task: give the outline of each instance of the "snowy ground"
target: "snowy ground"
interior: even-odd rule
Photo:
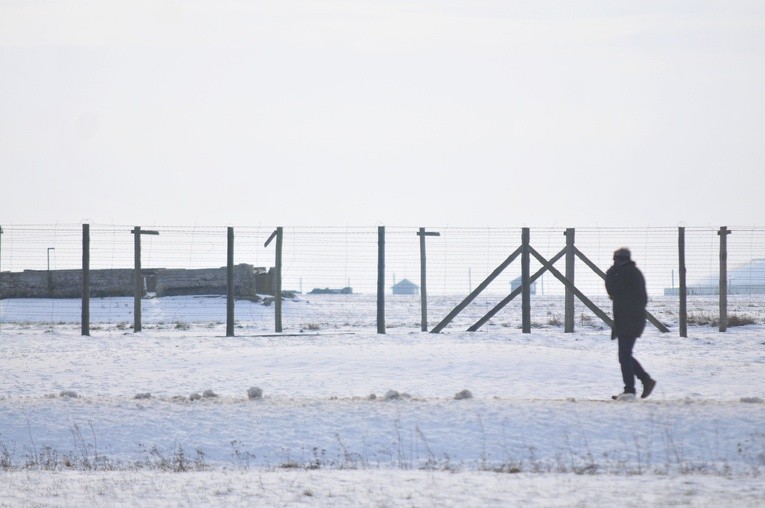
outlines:
[[[91,337],[80,337],[77,324],[33,324],[12,315],[6,302],[0,348],[0,506],[149,505],[279,505],[480,506],[491,505],[588,506],[629,505],[758,506],[765,495],[765,325],[731,328],[725,335],[708,326],[691,326],[689,339],[648,329],[634,352],[659,384],[649,400],[618,404],[609,398],[621,388],[615,345],[600,326],[579,326],[573,335],[551,325],[523,335],[514,325],[499,323],[482,332],[465,332],[461,323],[438,335],[420,333],[407,326],[409,315],[390,314],[395,326],[385,336],[353,324],[359,313],[347,312],[330,328],[332,300],[312,299],[312,315],[302,321],[320,325],[280,336],[264,333],[268,327],[242,321],[235,338],[224,338],[225,326],[213,321],[188,325],[183,315],[159,320],[139,334],[132,333],[114,316],[94,329]],[[248,399],[250,387],[263,389],[262,399]],[[763,306],[749,302],[746,307],[758,318]],[[190,395],[208,390],[217,394],[192,401]],[[470,390],[472,398],[454,399],[462,390]],[[393,389],[400,397],[385,398]]]

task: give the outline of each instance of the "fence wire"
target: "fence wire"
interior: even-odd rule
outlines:
[[[282,262],[283,316],[284,331],[375,328],[376,324],[376,296],[378,280],[378,227],[284,227]],[[6,225],[0,236],[0,324],[43,323],[65,325],[80,323],[80,298],[51,298],[44,294],[10,298],[8,282],[16,273],[27,272],[43,281],[52,274],[82,268],[82,225]],[[521,227],[485,228],[427,227],[426,247],[428,319],[431,328],[483,281],[521,245]],[[589,228],[575,228],[575,247],[603,272],[612,264],[612,252],[619,247],[630,247],[635,261],[646,277],[650,311],[671,327],[677,328],[679,279],[678,228]],[[141,262],[143,270],[224,268],[227,263],[227,227],[191,226],[145,226],[159,234],[141,236]],[[755,322],[762,322],[765,287],[765,228],[731,226],[727,241],[729,312],[752,317]],[[420,288],[421,254],[418,227],[385,227],[385,266],[386,326],[420,329],[421,307],[419,294],[394,294],[393,288],[405,279]],[[684,229],[689,313],[700,322],[717,307],[720,260],[720,229],[709,227],[689,227]],[[143,321],[154,328],[203,324],[212,328],[224,324],[226,317],[225,293],[145,298],[142,302]],[[134,265],[134,226],[90,224],[90,270],[132,270]],[[277,226],[238,226],[234,228],[234,262],[268,270],[275,266],[275,244],[264,245]],[[522,266],[519,257],[480,294],[449,326],[464,331],[518,285]],[[532,317],[535,326],[562,326],[564,286],[548,271],[532,286]],[[91,322],[103,326],[128,328],[133,319],[131,296],[98,297],[91,300]],[[267,297],[258,301],[242,300],[235,303],[238,328],[264,332],[274,328],[274,309]],[[611,312],[602,278],[578,258],[575,264],[575,285],[606,312]],[[548,261],[566,246],[565,228],[531,228],[530,245]],[[501,327],[520,328],[521,317],[519,297],[488,322],[486,329]],[[577,300],[576,309],[578,324],[601,326],[594,314]],[[530,270],[534,273],[543,266],[532,256]],[[563,258],[554,265],[565,274]],[[350,295],[336,291],[351,287]],[[315,290],[338,293],[318,295]]]

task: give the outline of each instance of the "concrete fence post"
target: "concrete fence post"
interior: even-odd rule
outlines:
[[[575,229],[569,228],[564,231],[566,238],[565,263],[565,277],[573,286],[575,283],[575,252],[574,247]],[[575,301],[573,292],[567,285],[565,289],[564,306],[564,333],[573,333],[575,330]]]
[[[721,227],[718,233],[720,237],[720,246],[719,295],[719,332],[726,332],[728,323],[727,306],[727,294],[728,290],[727,269],[727,237],[731,232],[725,227]]]
[[[86,336],[90,336],[90,233],[89,224],[82,224],[82,293],[81,316],[81,335]]]
[[[425,228],[419,228],[417,235],[421,238],[419,239],[420,247],[420,278],[421,318],[421,331],[426,332],[428,328],[427,305],[427,286],[426,277],[427,273],[426,266],[426,247],[425,236],[440,236],[440,232],[426,232]]]
[[[522,228],[522,251],[521,255],[522,273],[522,333],[531,333],[530,300],[530,252],[529,248],[530,244],[530,228]]]
[[[685,251],[685,227],[678,227],[678,250],[679,264],[678,268],[679,274],[679,337],[687,337],[687,297],[686,274]]]
[[[385,226],[378,226],[378,267],[377,290],[377,334],[385,334]]]
[[[235,305],[234,282],[234,227],[228,227],[227,232],[227,309],[226,332],[227,337],[234,337],[234,313]]]

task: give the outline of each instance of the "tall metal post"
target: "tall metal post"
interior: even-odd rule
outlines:
[[[530,228],[522,228],[522,251],[521,255],[522,265],[522,333],[531,333],[530,300],[530,252],[529,248],[530,238]]]
[[[385,334],[385,297],[384,293],[385,289],[385,226],[378,226],[378,268],[377,291],[377,334]]]
[[[89,224],[82,224],[82,292],[81,315],[81,335],[86,336],[90,336],[90,237]]]
[[[565,277],[573,286],[575,283],[575,252],[574,247],[575,229],[569,228],[563,233],[566,237],[565,266]],[[573,333],[575,326],[575,309],[574,292],[566,285],[565,292],[565,298],[564,307],[565,311],[564,324],[564,333]]]
[[[420,238],[420,252],[421,264],[420,276],[421,315],[421,331],[426,332],[428,327],[427,318],[427,296],[426,273],[426,247],[425,236],[440,236],[440,233],[436,232],[426,232],[424,228],[420,228],[417,234]]]
[[[725,227],[721,227],[718,233],[720,237],[720,267],[719,290],[719,331],[724,333],[727,329],[728,322],[727,307],[727,294],[728,290],[727,271],[727,237],[731,232]]]
[[[678,269],[679,273],[679,333],[680,337],[687,337],[687,297],[686,274],[685,251],[685,227],[678,227],[678,245],[679,265]]]
[[[234,227],[228,227],[227,232],[227,310],[226,333],[227,337],[234,337],[234,310],[235,306],[234,283]]]

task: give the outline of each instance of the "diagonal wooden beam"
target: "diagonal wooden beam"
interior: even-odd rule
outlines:
[[[605,281],[606,276],[605,272],[604,272],[586,256],[576,247],[574,247],[574,251],[577,257],[578,257],[592,270],[597,274]]]
[[[580,251],[575,247],[574,248],[575,254],[591,269],[597,274],[605,281],[607,275]],[[649,312],[646,309],[646,319],[650,322],[658,329],[663,333],[668,333],[669,329]]]
[[[432,329],[430,333],[438,333],[445,327],[468,305],[506,268],[521,254],[522,247],[519,247],[504,261],[474,290],[461,302],[437,325]]]
[[[523,288],[520,286],[515,289],[506,297],[477,322],[467,330],[472,332],[476,331],[495,315],[511,301],[521,293]],[[532,275],[529,280],[530,284],[536,281],[548,269],[543,267]],[[559,260],[565,254],[566,250],[564,249],[551,259],[549,263],[553,264]]]
[[[568,288],[591,310],[611,328],[613,325],[613,320],[590,300],[556,269],[543,257],[535,250],[531,247],[529,247],[531,254],[557,278]]]

